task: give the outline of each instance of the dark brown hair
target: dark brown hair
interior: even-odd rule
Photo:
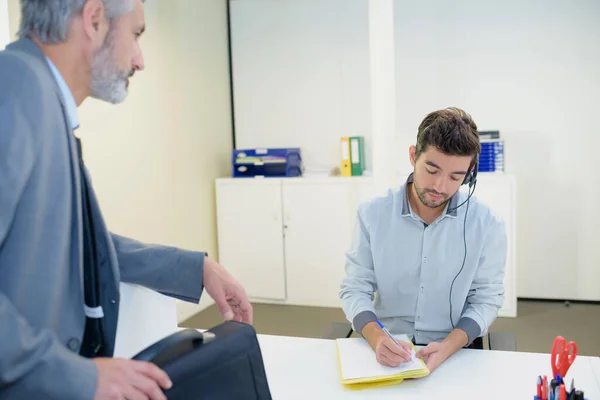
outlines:
[[[446,155],[464,156],[472,156],[473,160],[480,153],[481,149],[477,127],[471,116],[464,111],[455,107],[451,107],[432,112],[425,117],[419,127],[417,136],[416,153],[417,158],[431,145]]]

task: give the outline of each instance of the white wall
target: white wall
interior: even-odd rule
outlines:
[[[91,173],[95,190],[99,198],[104,216],[111,230],[141,240],[208,252],[218,260],[216,237],[216,217],[214,193],[214,178],[230,175],[231,133],[231,117],[229,88],[226,4],[220,0],[205,0],[191,3],[183,0],[154,0],[145,3],[147,30],[142,39],[146,70],[137,74],[132,81],[129,98],[121,105],[113,106],[90,99],[80,107],[80,127],[78,134],[82,137],[86,163]],[[177,301],[178,320],[182,321],[214,303],[205,292],[199,305]],[[20,17],[19,0],[8,0],[10,36],[15,37]]]
[[[217,258],[214,178],[230,175],[231,127],[228,62],[226,5],[222,0],[204,0],[200,2],[161,0],[146,2],[147,32],[142,39],[147,69],[133,77],[129,97],[124,104],[115,107],[89,99],[81,108],[81,134],[84,146],[84,155],[92,176],[108,226],[115,231],[141,240],[206,251]],[[206,293],[200,306],[181,302],[178,307],[180,321],[212,303]]]
[[[327,172],[340,165],[340,136],[364,135],[366,139],[367,168],[371,168],[371,140],[368,2],[364,0],[313,0],[291,1],[269,0],[231,0],[232,40],[236,134],[236,148],[275,147],[301,146],[307,172]]]
[[[517,175],[518,189],[518,288],[520,297],[547,297],[600,300],[600,249],[596,242],[600,213],[597,203],[600,193],[600,186],[595,175],[600,138],[600,128],[596,121],[600,100],[600,2],[594,0],[571,2],[555,0],[505,1],[500,4],[475,0],[454,1],[428,0],[413,2],[395,0],[396,58],[397,125],[400,135],[414,136],[420,120],[431,110],[452,105],[459,106],[470,112],[481,129],[499,129],[506,140],[506,170]],[[398,167],[403,173],[409,170],[405,162]]]
[[[129,98],[122,105],[112,106],[93,100],[86,101],[80,109],[81,128],[77,133],[82,137],[85,158],[109,228],[115,232],[146,241],[205,251],[217,258],[214,178],[230,175],[231,127],[228,62],[226,4],[219,0],[205,0],[191,3],[183,0],[154,0],[146,3],[145,8],[148,28],[142,40],[147,70],[137,74],[132,81]],[[177,301],[177,320],[182,321],[214,303],[205,292],[199,305]],[[15,37],[20,17],[19,0],[8,0],[10,36]],[[144,293],[123,288],[125,301],[144,298]],[[0,0],[0,27],[3,14],[5,0]],[[137,319],[153,314],[141,309]],[[122,308],[123,315],[131,315],[131,308]],[[164,308],[164,302],[157,301],[157,311]]]
[[[428,112],[454,104],[470,112],[481,130],[499,129],[506,142],[506,171],[517,176],[518,296],[600,300],[600,248],[595,244],[596,228],[600,223],[600,211],[596,205],[600,188],[593,177],[600,140],[600,133],[594,117],[600,106],[600,2],[593,0],[571,2],[532,0],[525,2],[510,0],[499,4],[474,0],[413,2],[394,0],[395,85],[395,136],[385,144],[397,152],[396,177],[411,171],[406,148],[414,143],[418,125]],[[369,105],[370,85],[368,5],[372,8],[384,0],[341,0],[299,1],[240,0],[233,2],[233,37],[237,135],[239,146],[302,145],[310,167],[323,160],[327,165],[340,163],[336,142],[342,130],[339,126],[369,126],[374,118]],[[334,72],[334,65],[350,55],[359,68],[349,70],[351,75]],[[354,107],[341,108],[339,98],[354,98]],[[561,276],[563,284],[551,287],[548,276]],[[346,89],[346,76],[355,91]]]
[[[4,49],[5,45],[9,43],[9,13],[7,0],[0,0],[0,50]]]

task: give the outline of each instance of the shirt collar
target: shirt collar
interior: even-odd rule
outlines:
[[[79,127],[79,122],[77,106],[74,98],[69,88],[64,79],[52,61],[47,57],[46,58],[47,62],[53,74],[57,84],[58,85],[65,102],[65,106],[69,120],[71,124],[71,128],[74,130]]]
[[[402,212],[402,216],[409,216],[413,215],[409,200],[408,192],[409,188],[409,184],[413,183],[413,173],[411,173],[407,179],[404,186],[403,195]],[[451,217],[457,217],[457,207],[458,197],[455,193],[446,204],[445,208],[442,214],[443,215]]]

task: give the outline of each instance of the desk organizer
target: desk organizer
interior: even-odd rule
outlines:
[[[542,400],[542,398],[535,396],[532,398],[535,400]],[[584,398],[584,400],[589,400],[588,398]],[[567,394],[567,398],[568,400],[568,396]]]
[[[266,177],[296,177],[302,175],[302,163],[301,152],[299,148],[273,148],[269,149],[253,149],[233,150],[232,156],[233,174],[233,178]]]

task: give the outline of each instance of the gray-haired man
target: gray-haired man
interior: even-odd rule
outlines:
[[[252,323],[252,309],[244,290],[222,267],[203,253],[155,245],[150,246],[110,233],[106,227],[82,160],[80,146],[72,132],[78,125],[77,107],[89,96],[113,103],[125,100],[130,78],[145,67],[139,41],[145,27],[143,0],[21,0],[22,19],[19,39],[0,54],[0,398],[51,399],[164,399],[161,389],[170,387],[169,377],[152,364],[112,358],[119,305],[119,281],[140,284],[170,296],[193,302],[198,302],[204,286],[215,300],[224,318]]]

